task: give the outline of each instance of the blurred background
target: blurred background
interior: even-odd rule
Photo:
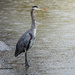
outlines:
[[[11,49],[10,51],[0,51],[0,57],[3,59],[15,69],[19,74],[17,75],[25,75],[26,72],[29,75],[75,75],[75,1],[73,0],[0,0],[0,41],[2,41],[6,43]],[[37,6],[46,8],[48,10],[42,11],[36,11],[34,12],[36,21],[37,29],[37,33],[35,43],[32,49],[28,51],[28,60],[30,67],[27,69],[25,69],[24,62],[24,53],[23,53],[16,58],[15,57],[14,55],[16,44],[18,40],[23,33],[30,28],[31,24],[31,20],[30,11],[31,7],[35,5],[37,5]]]

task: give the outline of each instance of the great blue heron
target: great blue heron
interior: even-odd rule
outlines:
[[[15,57],[19,55],[20,53],[25,52],[25,66],[28,67],[29,67],[27,59],[27,52],[32,46],[34,42],[36,34],[36,30],[35,19],[33,13],[34,10],[45,10],[45,8],[40,8],[36,6],[32,6],[31,11],[31,17],[32,21],[31,28],[22,35],[18,41],[16,45],[15,56]]]

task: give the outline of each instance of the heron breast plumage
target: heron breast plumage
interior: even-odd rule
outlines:
[[[36,27],[33,32],[34,32],[34,37],[36,37]]]

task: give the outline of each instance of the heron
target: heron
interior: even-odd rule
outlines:
[[[31,10],[30,14],[31,13],[32,24],[31,25],[30,29],[23,34],[18,41],[16,45],[15,56],[16,57],[23,52],[25,52],[25,67],[29,67],[29,65],[27,59],[27,51],[33,46],[36,35],[36,29],[35,18],[33,14],[33,11],[36,10],[45,10],[45,8],[43,8],[36,6],[32,6]]]

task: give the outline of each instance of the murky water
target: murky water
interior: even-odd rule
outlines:
[[[15,69],[16,69],[18,73],[19,71],[19,75],[25,75],[26,72],[29,75],[75,75],[75,1],[73,0],[0,0],[0,40],[4,41],[5,43],[9,45],[12,49],[13,50],[9,51],[0,52],[0,57],[1,57],[6,61]],[[25,31],[29,29],[31,24],[30,9],[33,5],[37,5],[38,6],[47,8],[47,10],[45,11],[35,11],[36,20],[37,30],[37,34],[35,44],[32,49],[28,51],[28,60],[30,67],[27,69],[25,69],[24,64],[24,53],[20,55],[16,58],[14,57],[15,47],[16,44],[19,38]]]

